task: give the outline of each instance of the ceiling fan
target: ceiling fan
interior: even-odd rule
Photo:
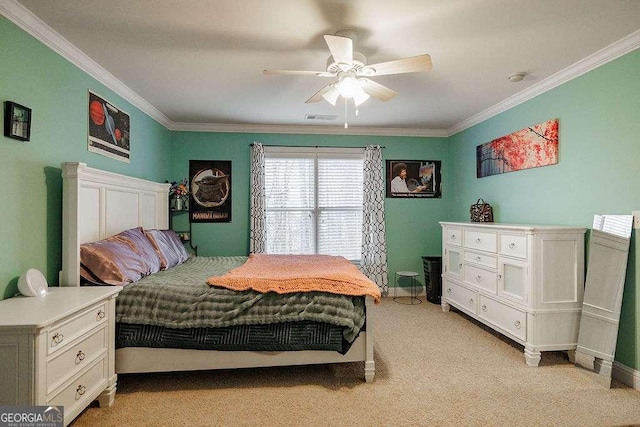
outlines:
[[[321,89],[308,99],[305,103],[315,103],[323,99],[335,106],[340,95],[346,100],[352,98],[357,108],[371,96],[384,102],[396,96],[397,92],[370,79],[376,76],[427,71],[432,69],[431,57],[427,54],[368,65],[366,58],[362,53],[353,50],[353,44],[357,37],[357,33],[353,30],[341,30],[332,35],[325,35],[324,37],[331,54],[327,61],[327,71],[271,70],[264,70],[264,74],[305,75],[314,75],[319,77],[338,78]]]

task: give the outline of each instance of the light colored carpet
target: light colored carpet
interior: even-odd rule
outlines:
[[[110,408],[89,407],[74,421],[73,426],[234,426],[241,425],[284,426],[408,426],[483,425],[530,426],[612,426],[640,424],[640,392],[615,383],[611,389],[604,388],[595,381],[592,374],[570,363],[563,352],[543,353],[541,365],[537,368],[526,366],[521,346],[490,331],[457,312],[442,313],[440,307],[426,302],[412,306],[397,304],[387,297],[377,308],[376,341],[375,345],[376,375],[373,383],[364,383],[364,363],[177,373],[119,375],[115,404]]]

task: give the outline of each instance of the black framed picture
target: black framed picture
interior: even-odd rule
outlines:
[[[190,222],[194,223],[205,222],[231,222],[231,207],[232,203],[231,194],[231,161],[190,160],[189,165],[189,182],[190,190],[189,217]]]
[[[441,161],[435,160],[386,160],[386,167],[387,174],[386,185],[386,197],[393,198],[441,198]]]
[[[32,109],[10,101],[5,101],[5,128],[4,136],[24,141],[30,141],[30,133],[32,114]]]
[[[130,116],[125,112],[95,93],[88,91],[88,151],[92,152],[124,162],[130,163]]]

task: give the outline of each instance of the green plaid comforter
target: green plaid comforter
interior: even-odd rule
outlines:
[[[243,264],[248,257],[192,257],[183,264],[148,276],[135,283],[125,286],[116,299],[116,321],[122,323],[164,326],[171,328],[223,327],[239,325],[291,322],[307,320],[328,323],[344,327],[343,337],[350,343],[356,338],[365,321],[364,297],[354,297],[318,292],[282,294],[247,291],[239,292],[207,285],[206,280],[212,276],[220,275]]]

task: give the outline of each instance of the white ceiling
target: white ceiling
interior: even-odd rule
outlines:
[[[350,108],[350,130],[358,127],[389,128],[408,131],[460,129],[468,120],[497,111],[497,106],[552,87],[562,74],[569,77],[568,68],[630,35],[632,49],[637,49],[640,32],[640,0],[220,0],[16,0],[45,23],[147,103],[156,108],[162,121],[175,128],[217,125],[342,126],[345,106],[334,107],[326,102],[305,105],[304,101],[329,82],[325,77],[264,75],[263,69],[325,70],[329,52],[322,36],[346,28],[358,30],[359,38],[354,47],[367,56],[369,64],[429,53],[434,66],[431,72],[377,77],[373,79],[400,93],[386,104],[372,98],[361,106],[358,119]],[[335,122],[322,122],[305,120],[305,114],[338,115]],[[525,71],[528,75],[519,84],[507,81],[508,74]]]

